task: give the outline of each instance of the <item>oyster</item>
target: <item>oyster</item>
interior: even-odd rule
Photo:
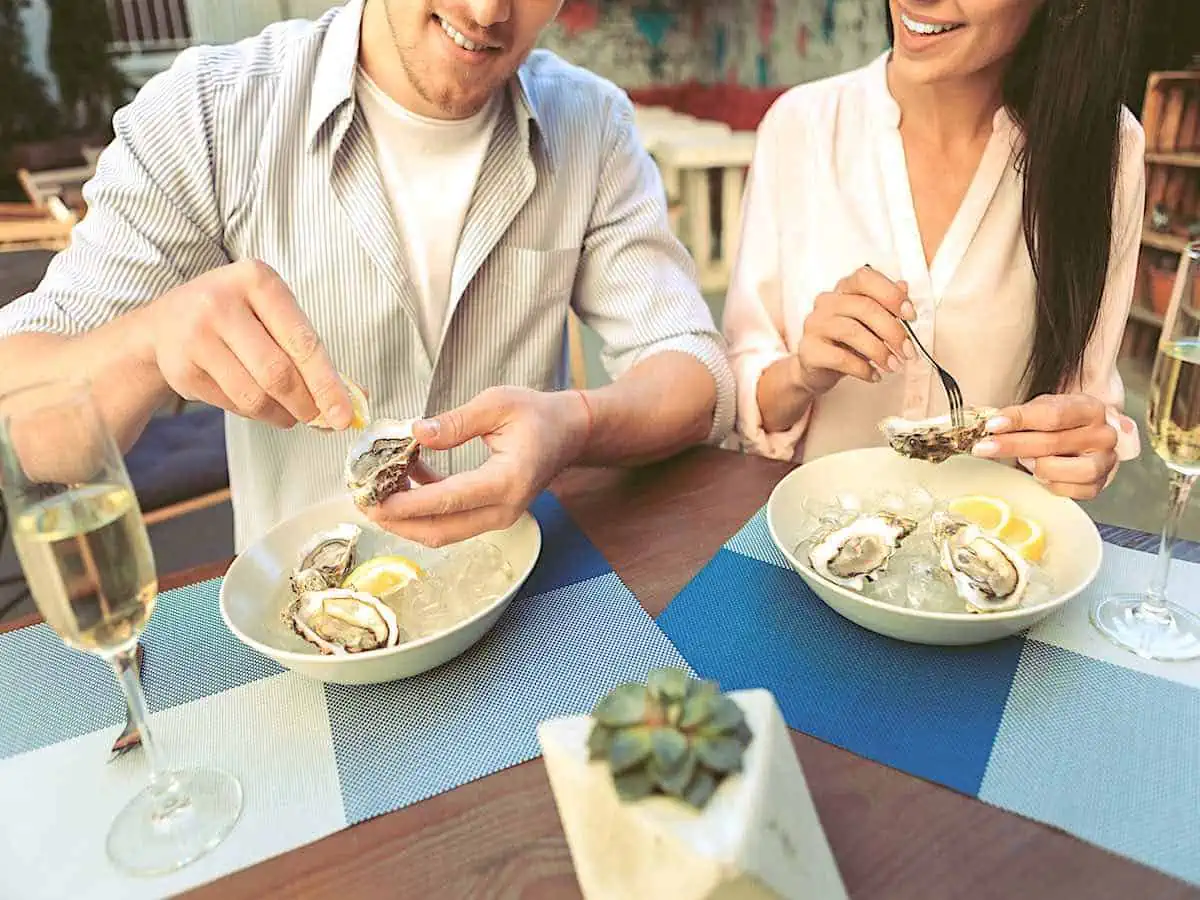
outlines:
[[[325,654],[343,654],[363,652],[398,645],[400,637],[400,628],[394,611],[371,594],[339,588],[306,592],[298,596],[288,608],[285,617],[300,636],[316,646]]]
[[[1029,585],[1029,565],[1019,553],[977,526],[940,511],[931,519],[931,529],[939,550],[941,566],[951,578],[958,594],[965,602],[969,612],[984,613],[1001,611],[1018,607]]]
[[[413,437],[412,430],[413,420],[379,420],[371,425],[354,441],[348,453],[345,465],[345,480],[355,502],[359,507],[376,505],[395,493],[410,489],[409,470],[419,457],[420,446]]]
[[[354,564],[358,539],[361,535],[361,528],[351,523],[343,523],[327,531],[318,533],[301,548],[301,559],[291,578],[292,590],[297,593],[339,586]]]
[[[861,516],[845,526],[834,530],[816,540],[809,553],[810,563],[818,574],[842,586],[861,591],[865,582],[874,580],[881,575],[902,541],[915,530],[918,522],[885,511]]]
[[[969,453],[971,448],[985,436],[987,420],[998,411],[993,408],[968,408],[963,411],[965,423],[961,426],[954,426],[949,415],[919,420],[909,420],[894,416],[883,419],[878,425],[892,449],[904,456],[936,463],[942,462],[954,455]]]

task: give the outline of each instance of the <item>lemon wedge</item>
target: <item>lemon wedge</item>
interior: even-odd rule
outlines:
[[[983,495],[970,495],[956,498],[948,504],[948,511],[978,526],[988,533],[997,536],[1008,526],[1013,516],[1012,511],[1008,504],[1000,498]]]
[[[386,555],[372,558],[362,563],[347,575],[342,584],[343,588],[364,592],[379,597],[413,580],[425,577],[425,572],[415,561],[399,555]]]
[[[350,428],[360,430],[366,427],[370,423],[369,405],[365,390],[350,378],[342,375],[342,379],[346,387],[351,400],[352,408],[352,414]],[[328,430],[330,427],[326,421],[323,414],[319,414],[313,420],[308,423],[310,427]]]
[[[1028,518],[1014,515],[998,534],[998,538],[1016,550],[1027,560],[1035,563],[1039,561],[1045,552],[1046,544],[1045,532],[1040,523]]]

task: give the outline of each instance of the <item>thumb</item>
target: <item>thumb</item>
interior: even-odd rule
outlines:
[[[432,450],[446,450],[460,445],[473,438],[488,434],[498,426],[500,419],[500,409],[477,396],[465,404],[440,414],[434,418],[421,420],[413,425],[413,434],[419,444]]]

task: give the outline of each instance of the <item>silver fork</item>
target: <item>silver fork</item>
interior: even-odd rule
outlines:
[[[898,319],[907,332],[915,347],[935,369],[942,383],[947,395],[950,411],[951,422],[956,427],[963,427],[965,423],[963,397],[959,386],[954,378],[934,360],[931,355],[920,342],[911,326],[906,319]]]

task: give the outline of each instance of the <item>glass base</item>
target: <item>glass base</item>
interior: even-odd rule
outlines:
[[[109,830],[106,847],[109,858],[118,868],[132,875],[160,875],[179,869],[201,857],[219,845],[238,821],[243,807],[243,792],[239,781],[227,773],[210,769],[187,769],[164,774],[165,790],[148,787],[135,796],[118,814]]]
[[[1139,594],[1119,594],[1107,597],[1092,607],[1091,616],[1092,624],[1113,643],[1144,658],[1168,661],[1180,661],[1200,658],[1200,616],[1171,604],[1164,606],[1150,605],[1148,596]]]

